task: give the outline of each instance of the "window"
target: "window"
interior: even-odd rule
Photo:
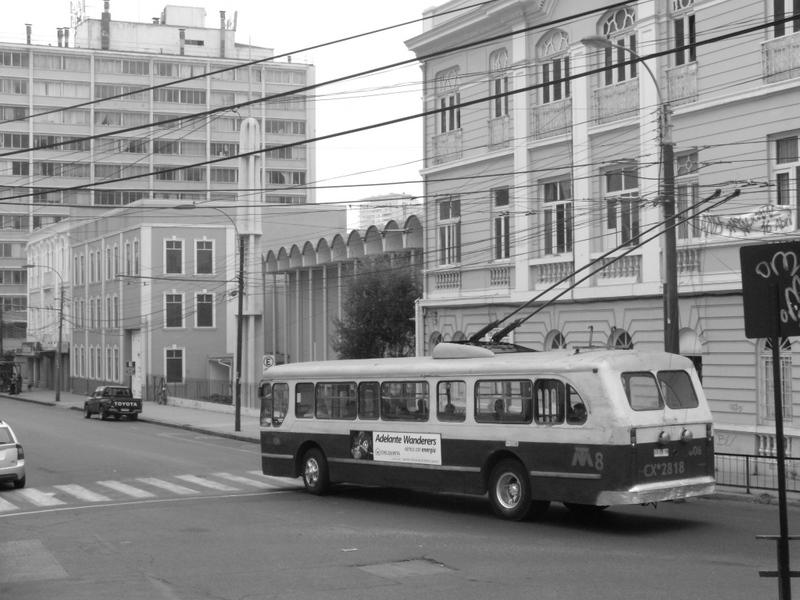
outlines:
[[[170,274],[179,274],[183,273],[183,264],[182,241],[178,240],[165,240],[165,273]]]
[[[534,387],[534,419],[536,423],[548,425],[561,424],[579,425],[585,423],[587,416],[587,409],[579,393],[570,385],[556,379],[542,379],[536,381]]]
[[[800,177],[800,159],[798,155],[798,139],[796,135],[790,135],[775,140],[775,160],[772,167],[775,183],[775,188],[774,204],[787,207],[797,219],[796,212],[800,203],[798,203],[798,181]]]
[[[165,351],[165,363],[166,383],[183,383],[183,349],[173,348],[167,348]]]
[[[295,387],[295,414],[297,418],[312,418],[314,414],[315,388],[313,383],[298,383]]]
[[[761,421],[774,421],[775,417],[774,383],[773,368],[773,349],[771,339],[765,339],[760,353],[759,368],[759,416]],[[779,342],[779,353],[781,388],[781,402],[784,422],[791,422],[793,418],[792,398],[793,394],[792,379],[792,348],[790,339],[781,338]]]
[[[479,422],[524,423],[531,423],[532,384],[527,380],[490,380],[488,381],[478,381],[475,385],[475,420]]]
[[[660,371],[657,375],[662,395],[667,406],[673,409],[696,408],[699,404],[696,394],[689,375],[686,371]]]
[[[359,419],[364,419],[373,420],[379,418],[379,407],[380,387],[377,382],[361,382],[358,386],[358,415]]]
[[[195,297],[196,310],[195,313],[195,327],[214,327],[213,295],[208,293],[198,293]]]
[[[288,411],[289,401],[289,386],[284,383],[277,383],[272,386],[272,402],[271,417],[273,426],[280,426],[283,422]],[[262,414],[264,412],[262,407]]]
[[[461,256],[460,204],[460,198],[453,196],[438,200],[438,252],[440,265],[460,264]]]
[[[678,215],[677,236],[679,240],[688,240],[701,237],[703,233],[700,223],[700,219],[697,213],[690,209],[698,204],[699,198],[699,184],[697,178],[698,155],[695,151],[676,156],[675,208]]]
[[[633,30],[635,26],[635,9],[631,7],[625,7],[614,10],[606,16],[602,23],[602,31],[604,36],[618,47],[605,47],[605,85],[610,85],[637,77],[637,63],[625,49],[626,48],[636,53],[636,38]]]
[[[537,54],[540,64],[541,99],[541,103],[546,104],[570,97],[570,83],[568,78],[570,73],[570,62],[568,53],[569,45],[569,38],[565,31],[555,30],[544,35],[537,45]]]
[[[496,260],[510,258],[510,236],[509,191],[508,187],[491,189],[493,218],[493,258]]]
[[[569,178],[545,183],[543,188],[544,198],[543,250],[545,255],[559,254],[572,251],[573,218],[572,213],[572,186]]]
[[[195,270],[196,274],[213,274],[213,242],[208,240],[197,240],[195,243]]]
[[[774,36],[777,38],[785,35],[789,33],[800,31],[800,0],[773,0],[773,18],[775,21],[790,17],[794,17],[789,21],[774,24]]]
[[[491,106],[491,118],[497,118],[509,115],[509,96],[508,55],[507,50],[504,48],[494,51],[490,56],[490,68],[491,72],[489,93],[494,97]]]
[[[614,247],[634,243],[639,234],[639,215],[638,176],[637,169],[632,166],[610,170],[605,173],[606,203],[606,222],[607,233],[611,235],[608,241],[610,247]]]
[[[549,350],[566,349],[566,341],[564,335],[558,330],[551,330],[547,335],[545,340],[544,349]]]
[[[460,98],[460,93],[458,89],[458,68],[452,68],[437,74],[435,86],[436,91],[437,103],[439,110],[438,116],[439,124],[437,130],[440,133],[446,133],[457,130],[461,128]]]
[[[633,349],[634,345],[632,341],[632,338],[628,332],[623,329],[612,327],[612,331],[608,341],[608,345],[610,348],[621,349]]]
[[[441,421],[464,421],[466,413],[466,384],[462,381],[440,381],[437,385],[437,418]]]
[[[380,390],[381,398],[381,415],[383,420],[417,421],[428,421],[429,395],[427,382],[419,381],[417,382],[382,382]]]
[[[675,49],[674,62],[676,66],[696,61],[696,41],[695,16],[693,12],[689,12],[693,8],[694,0],[672,0],[674,45]]]
[[[315,414],[316,418],[325,419],[344,419],[351,420],[355,419],[357,413],[356,384],[348,382],[349,383],[317,383],[315,391]]]
[[[179,293],[169,293],[165,295],[165,326],[177,328],[183,327],[183,296]]]
[[[657,410],[663,408],[663,402],[659,390],[659,386],[654,376],[648,372],[629,372],[622,374],[622,381],[627,398],[632,409],[636,411],[653,410]]]

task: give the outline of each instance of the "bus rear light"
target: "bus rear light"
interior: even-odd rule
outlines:
[[[706,436],[708,440],[714,439],[713,438],[713,427],[711,423],[707,423],[706,426]]]
[[[671,441],[671,437],[669,433],[666,431],[661,431],[659,434],[658,439],[658,443],[662,445],[666,445],[667,444]]]
[[[693,433],[689,430],[685,428],[684,428],[681,433],[681,434],[680,438],[682,442],[687,443],[693,440]]]
[[[636,430],[632,428],[630,431],[630,441],[632,446],[635,446],[637,443],[637,439]]]

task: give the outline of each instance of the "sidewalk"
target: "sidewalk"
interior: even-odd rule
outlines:
[[[259,418],[248,411],[242,411],[240,417],[240,431],[235,431],[235,416],[233,407],[216,405],[204,409],[201,402],[185,402],[178,400],[170,400],[168,404],[164,405],[144,401],[142,413],[138,416],[140,421],[154,423],[186,429],[238,440],[257,443],[259,439]],[[86,396],[62,391],[59,402],[55,403],[55,392],[51,390],[33,390],[14,395],[0,393],[0,397],[8,398],[13,400],[43,404],[82,412]]]

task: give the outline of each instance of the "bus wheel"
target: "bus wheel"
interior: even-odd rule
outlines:
[[[541,512],[542,507],[540,502],[532,503],[530,481],[524,468],[518,461],[507,459],[498,463],[491,472],[489,491],[489,496],[493,511],[497,516],[511,520],[520,520],[526,517],[535,503],[537,512]],[[545,509],[548,502],[543,505]]]
[[[329,483],[328,465],[324,455],[319,449],[313,448],[305,453],[303,460],[302,478],[306,489],[313,494],[320,495],[326,493]]]

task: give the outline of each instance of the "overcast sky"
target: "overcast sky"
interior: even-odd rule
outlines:
[[[291,0],[284,2],[261,0],[160,0],[110,0],[111,20],[147,22],[159,16],[166,5],[201,6],[206,9],[206,27],[218,27],[220,10],[226,11],[226,18],[232,20],[237,12],[236,42],[272,48],[277,55],[384,27],[419,19],[427,7],[443,4],[443,0],[404,0],[397,2],[374,0]],[[422,185],[418,183],[421,164],[422,128],[419,119],[321,142],[317,145],[317,201],[322,202],[346,202],[389,193],[422,194]],[[422,108],[419,65],[413,64],[379,75],[320,88],[316,110],[318,136],[420,112]],[[404,41],[422,32],[421,21],[354,41],[346,42],[313,51],[293,53],[292,61],[315,64],[317,83],[411,58],[413,54],[407,51]],[[66,0],[3,0],[3,16],[0,32],[4,41],[25,42],[25,23],[32,24],[32,43],[57,45],[57,28],[70,26],[70,2]],[[103,0],[85,0],[86,16],[99,19],[103,9]],[[360,186],[347,188],[323,187],[351,185]]]

